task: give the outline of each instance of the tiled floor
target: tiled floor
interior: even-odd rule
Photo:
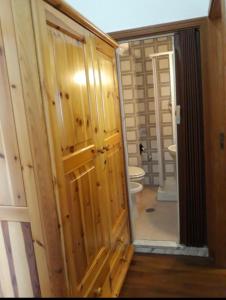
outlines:
[[[157,193],[157,189],[145,187],[143,191],[136,196],[136,206],[137,212],[135,221],[134,225],[135,229],[135,240],[163,241],[178,242],[179,237],[178,226],[178,202],[162,202],[156,200]],[[150,208],[155,210],[152,212],[148,212],[145,210]]]

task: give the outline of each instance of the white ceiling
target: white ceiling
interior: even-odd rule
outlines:
[[[210,0],[64,0],[67,2],[97,26],[105,32],[110,32],[158,24],[200,17],[208,15],[208,11]]]

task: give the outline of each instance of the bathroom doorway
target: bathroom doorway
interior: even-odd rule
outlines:
[[[125,125],[125,145],[127,156],[128,176],[130,195],[131,220],[134,244],[140,246],[181,247],[181,245],[192,247],[206,247],[206,214],[204,189],[205,190],[203,145],[202,100],[201,92],[202,88],[200,71],[201,65],[199,42],[199,29],[193,28],[164,35],[147,37],[120,42],[120,52],[118,57],[119,73],[121,80],[121,92],[123,101],[122,110],[124,114],[123,120]]]
[[[179,207],[177,155],[177,128],[176,123],[178,120],[176,105],[175,72],[174,39],[174,34],[169,34],[137,40],[126,41],[121,44],[120,57],[120,68],[123,99],[124,99],[123,108],[125,116],[126,138],[126,148],[128,155],[128,159],[130,187],[136,183],[143,186],[141,192],[139,189],[132,191],[130,200],[133,237],[135,245],[154,246],[166,246],[177,247],[179,243],[180,230],[179,227]]]

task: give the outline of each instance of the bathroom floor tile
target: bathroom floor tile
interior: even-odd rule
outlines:
[[[178,225],[178,202],[163,202],[157,201],[157,189],[153,188],[145,187],[143,191],[137,195],[136,204],[137,213],[137,217],[135,221],[135,239],[138,240],[161,241],[168,241],[177,242],[179,238]],[[147,210],[151,212],[147,212]]]

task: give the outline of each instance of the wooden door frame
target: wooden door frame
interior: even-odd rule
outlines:
[[[158,35],[162,35],[170,33],[174,33],[179,30],[185,29],[186,28],[197,27],[202,28],[206,23],[208,18],[206,17],[202,17],[200,18],[195,18],[182,21],[172,22],[168,23],[149,26],[148,26],[120,31],[117,31],[108,33],[110,36],[118,42],[126,40],[139,39],[152,36]]]
[[[208,17],[200,17],[202,18],[197,18],[169,23],[155,25],[121,31],[113,32],[109,33],[110,36],[118,42],[130,40],[135,39],[141,39],[146,37],[163,35],[177,32],[184,29],[193,28],[198,28],[200,31],[201,58],[201,74],[202,78],[203,106],[203,114],[204,136],[204,152],[205,157],[208,151],[206,145],[207,133],[205,128],[208,128],[207,118],[208,119],[206,107],[205,100],[208,96],[206,92],[207,78],[206,72],[207,58],[206,50],[207,40],[207,29]],[[208,246],[210,251],[210,255],[214,258],[214,252],[216,245],[208,242],[212,240],[212,230],[209,230],[214,217],[212,213],[207,213],[207,230]],[[218,9],[218,5],[213,5],[214,9]],[[205,178],[209,175],[205,170]],[[208,163],[206,159],[205,160],[205,165]],[[217,2],[219,0],[212,0],[213,2],[216,1]],[[206,205],[208,200],[206,196]]]

